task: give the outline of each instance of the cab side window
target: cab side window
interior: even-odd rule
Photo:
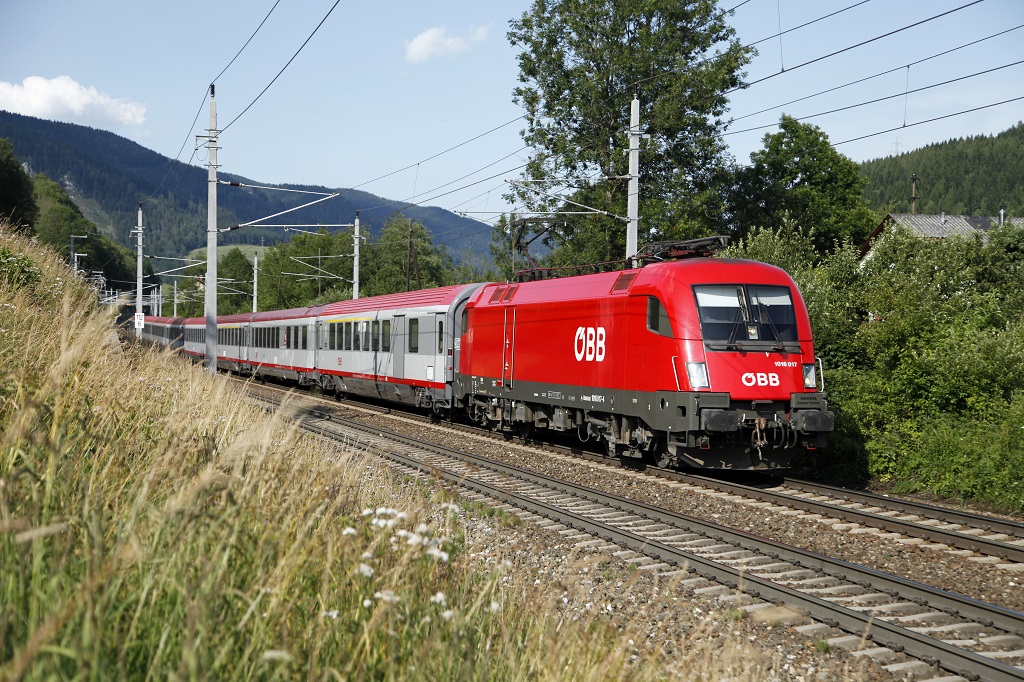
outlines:
[[[647,317],[647,328],[651,331],[666,337],[673,338],[674,336],[667,310],[660,300],[653,296],[648,296]]]

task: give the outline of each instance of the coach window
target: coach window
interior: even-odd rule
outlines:
[[[444,324],[443,320],[438,320],[437,347],[437,353],[441,355],[444,351]]]
[[[344,341],[344,350],[352,350],[352,322],[345,322],[343,331]]]
[[[307,351],[309,347],[308,340],[309,342],[308,335],[308,325],[304,325],[301,327],[302,333],[301,331],[302,341],[302,349]]]
[[[362,345],[363,349],[368,351],[371,349],[370,344],[370,325],[366,322],[361,323],[362,336],[363,334]]]
[[[408,353],[418,353],[419,347],[419,320],[415,318],[409,320],[408,327],[409,325],[409,330]]]
[[[391,348],[391,329],[390,320],[384,320],[382,323],[382,350],[385,352],[390,352]]]
[[[648,296],[647,328],[651,331],[670,338],[674,336],[670,321],[665,307],[656,297]]]
[[[372,351],[376,352],[380,350],[380,343],[379,339],[380,333],[380,325],[379,321],[375,320],[372,323]]]

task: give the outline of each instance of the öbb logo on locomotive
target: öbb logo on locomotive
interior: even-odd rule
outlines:
[[[741,380],[744,386],[751,387],[756,386],[771,386],[776,387],[781,385],[779,374],[773,373],[757,373],[749,372],[742,375]]]
[[[581,326],[576,329],[574,345],[575,356],[577,361],[593,361],[600,362],[604,361],[606,353],[606,331],[604,327],[585,327]]]

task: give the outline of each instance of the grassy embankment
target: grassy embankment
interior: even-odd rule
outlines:
[[[664,677],[668,661],[656,650],[637,659],[630,638],[644,636],[599,618],[575,621],[560,617],[555,596],[512,566],[484,572],[465,555],[464,514],[456,514],[447,493],[431,485],[401,479],[364,453],[342,452],[294,431],[282,416],[268,417],[218,380],[173,355],[119,343],[107,315],[97,310],[94,295],[52,254],[0,228],[0,679],[300,678],[307,679],[643,679]],[[685,645],[685,656],[674,656],[676,669],[690,660],[706,680],[720,677],[709,667],[731,671],[732,679],[743,678],[744,661],[729,662],[728,644]]]

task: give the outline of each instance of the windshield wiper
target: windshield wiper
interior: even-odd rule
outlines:
[[[785,350],[785,345],[777,328],[763,303],[758,300],[758,310],[762,320],[766,321],[774,338],[774,342],[772,346],[772,350],[777,350],[781,351]]]

